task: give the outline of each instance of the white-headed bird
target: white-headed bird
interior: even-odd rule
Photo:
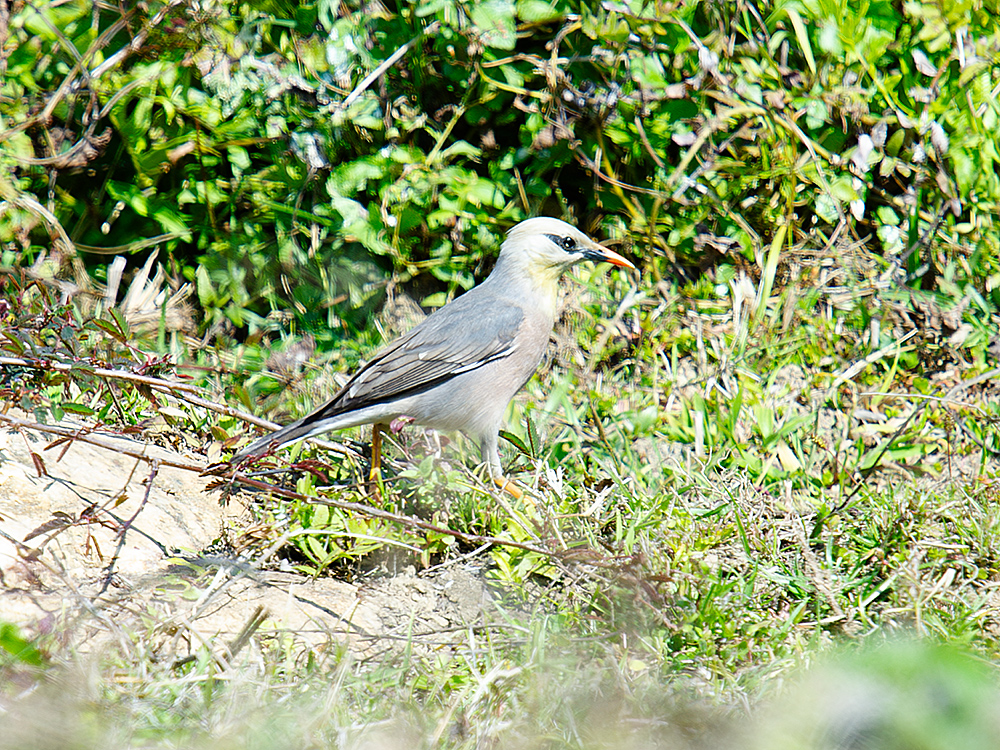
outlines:
[[[546,350],[556,320],[559,278],[573,265],[585,260],[635,268],[626,258],[597,243],[571,225],[555,218],[541,217],[524,220],[510,230],[491,275],[479,285],[445,305],[373,357],[328,402],[300,420],[255,441],[234,456],[233,463],[317,434],[367,424],[373,424],[373,473],[377,471],[381,430],[403,416],[417,424],[440,431],[460,431],[477,441],[494,482],[518,495],[502,477],[498,441],[503,415],[511,399],[536,370]]]

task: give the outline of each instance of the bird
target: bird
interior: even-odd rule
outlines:
[[[517,223],[508,233],[491,274],[481,283],[442,307],[369,359],[329,401],[299,420],[253,442],[235,454],[229,463],[243,462],[290,443],[328,432],[372,423],[372,478],[378,475],[382,431],[399,419],[441,432],[461,432],[477,441],[491,479],[500,488],[519,498],[522,493],[503,476],[499,452],[499,433],[508,403],[536,371],[546,351],[557,315],[559,279],[569,268],[582,261],[606,262],[623,268],[636,269],[629,260],[598,243],[570,224],[552,217],[535,217]]]

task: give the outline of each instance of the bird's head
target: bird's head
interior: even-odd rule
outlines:
[[[555,281],[569,267],[583,260],[608,263],[627,268],[636,268],[630,261],[606,247],[601,245],[570,224],[551,217],[537,217],[520,222],[511,229],[502,246],[498,266],[509,265],[542,282]]]

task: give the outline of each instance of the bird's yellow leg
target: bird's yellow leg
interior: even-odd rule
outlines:
[[[369,480],[370,491],[377,499],[380,495],[381,473],[381,460],[382,426],[376,422],[372,428],[371,453],[371,466]]]
[[[523,491],[519,488],[515,482],[502,476],[497,477],[493,477],[494,484],[502,491],[510,495],[517,500],[521,500],[524,495]]]

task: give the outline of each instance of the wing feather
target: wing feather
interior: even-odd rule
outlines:
[[[311,416],[317,420],[423,392],[452,378],[508,356],[513,352],[515,335],[525,316],[521,308],[508,305],[491,305],[488,298],[477,299],[474,289],[433,314],[378,354],[355,374],[349,382],[325,405]]]

